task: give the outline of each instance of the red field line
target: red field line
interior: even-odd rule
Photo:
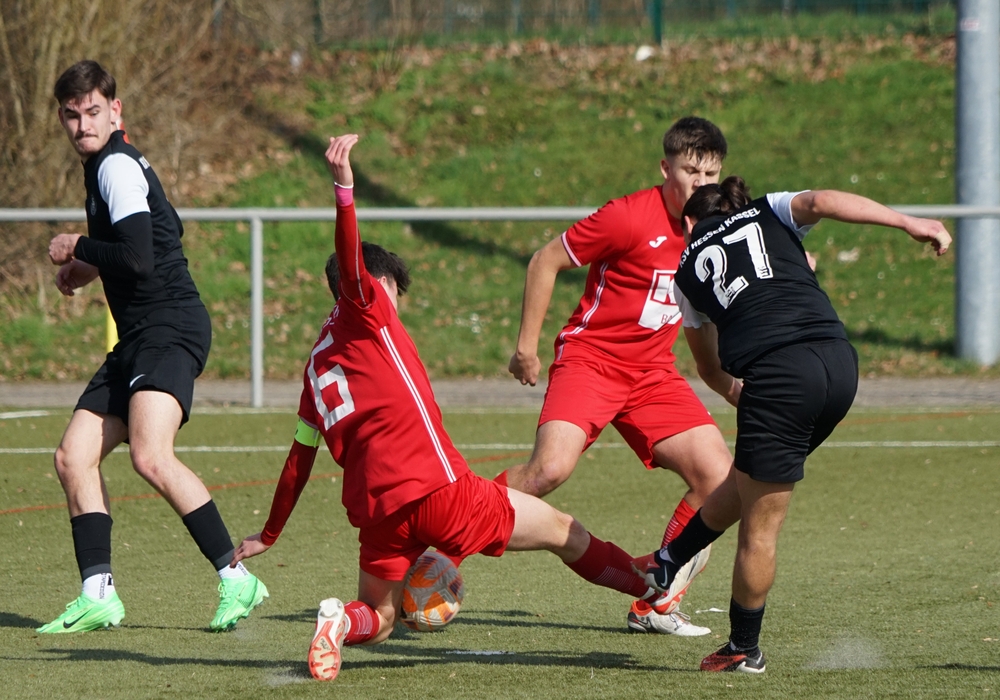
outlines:
[[[252,481],[227,483],[207,486],[207,490],[214,491],[236,488],[276,484],[279,479],[265,479]],[[35,511],[40,511],[65,508],[67,504],[63,503],[36,505],[4,510],[0,510],[0,516]],[[471,464],[483,463],[521,457],[530,455],[530,452],[519,452],[475,458],[467,461]],[[150,499],[158,499],[163,497],[157,493],[147,493],[135,495],[114,497],[109,499],[113,503]],[[309,481],[343,476],[343,471],[309,476]]]

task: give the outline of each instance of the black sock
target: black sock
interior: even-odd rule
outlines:
[[[113,522],[111,517],[104,513],[94,512],[79,515],[70,519],[76,557],[82,581],[91,576],[104,573],[111,573],[111,531]]]
[[[740,606],[736,601],[731,599],[729,615],[731,624],[730,645],[734,650],[742,652],[752,652],[758,650],[760,632],[765,609],[765,605],[755,609],[747,609]]]
[[[232,559],[234,549],[230,536],[213,500],[212,500],[181,518],[204,556],[210,561],[217,571],[228,565]]]
[[[688,562],[699,552],[720,537],[724,533],[712,530],[706,526],[701,516],[700,508],[675,539],[668,544],[667,549],[669,556],[679,568]]]

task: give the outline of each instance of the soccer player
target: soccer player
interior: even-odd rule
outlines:
[[[263,531],[245,538],[235,553],[234,564],[265,551],[277,540],[308,478],[321,440],[325,440],[335,461],[344,468],[343,502],[352,525],[359,528],[360,573],[357,599],[346,604],[333,597],[321,602],[308,659],[311,675],[320,680],[333,680],[340,670],[342,645],[375,644],[389,637],[401,606],[405,573],[429,545],[452,557],[465,557],[477,553],[498,557],[506,550],[548,550],[559,556],[574,572],[589,581],[640,598],[656,598],[658,594],[632,571],[629,555],[615,545],[592,537],[579,522],[536,498],[507,488],[474,474],[447,435],[424,367],[397,313],[397,298],[410,284],[404,261],[378,246],[360,241],[353,201],[353,177],[349,155],[359,136],[346,135],[331,139],[326,158],[334,181],[337,206],[335,253],[327,263],[328,282],[337,302],[320,333],[305,369],[297,429]]]
[[[717,425],[675,366],[672,350],[682,318],[674,295],[674,276],[684,241],[679,218],[685,203],[699,185],[717,182],[728,145],[721,131],[705,118],[685,117],[673,124],[663,137],[662,184],[613,200],[535,252],[527,269],[520,330],[508,370],[523,384],[535,385],[542,367],[537,352],[540,333],[558,272],[590,264],[583,298],[555,342],[555,355],[530,461],[498,475],[499,482],[526,493],[543,497],[569,478],[583,453],[609,424],[613,424],[647,468],[661,467],[676,472],[689,487],[665,528],[664,546],[679,532],[712,491],[726,478],[732,458]],[[637,600],[626,617],[630,630],[693,636],[708,634],[710,629],[691,624],[687,616],[675,610],[687,588],[683,584],[651,607]],[[721,369],[717,355],[704,350],[714,343],[713,328],[684,330],[702,379],[736,406],[741,385]],[[708,548],[695,564],[696,573],[705,567],[709,553]]]
[[[636,560],[636,567],[651,585],[668,589],[679,565],[719,537],[729,526],[740,520],[730,608],[731,631],[728,643],[702,661],[701,670],[763,673],[766,662],[758,644],[766,598],[775,577],[776,544],[795,483],[804,477],[804,459],[825,440],[848,411],[854,399],[858,380],[857,356],[836,313],[808,265],[801,240],[821,218],[899,228],[916,240],[930,243],[939,256],[947,252],[952,239],[941,222],[902,215],[863,196],[830,190],[773,193],[752,201],[741,177],[729,177],[720,185],[706,185],[697,190],[684,207],[683,220],[689,244],[682,255],[676,278],[685,308],[684,324],[717,327],[717,351],[727,372],[744,379],[737,417],[738,432],[733,469],[722,486],[712,493],[681,533],[661,550]]]
[[[226,527],[208,491],[196,475],[176,458],[173,448],[176,432],[189,419],[194,379],[202,372],[211,342],[210,319],[191,278],[181,246],[182,225],[148,162],[117,127],[122,112],[114,78],[95,61],[81,61],[68,68],[55,83],[59,120],[84,166],[88,236],[61,233],[50,240],[49,257],[59,267],[55,283],[64,296],[100,277],[120,339],[81,396],[55,455],[55,467],[67,498],[76,557],[83,583],[81,593],[57,619],[37,629],[44,633],[81,632],[120,624],[125,612],[111,571],[111,519],[108,495],[100,469],[101,461],[119,444],[127,440],[134,469],[162,495],[181,518],[201,551],[219,574],[220,602],[210,629],[229,629],[267,597],[267,587],[243,567],[229,568],[234,548]]]

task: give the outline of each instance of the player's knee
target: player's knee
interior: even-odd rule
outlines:
[[[133,446],[130,449],[130,455],[134,470],[148,482],[155,485],[163,482],[167,464],[167,460],[163,459],[160,455],[153,451]]]
[[[572,472],[572,466],[567,464],[562,460],[550,458],[543,458],[538,460],[534,460],[527,465],[528,476],[527,485],[531,494],[540,497],[546,495],[557,488],[568,479]]]
[[[56,472],[61,482],[65,483],[67,479],[90,468],[94,468],[98,466],[93,460],[84,458],[79,453],[60,445],[55,452],[53,460]]]

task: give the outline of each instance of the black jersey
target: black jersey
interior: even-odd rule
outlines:
[[[140,152],[125,141],[124,132],[116,131],[102,150],[89,158],[85,164],[86,210],[89,236],[80,238],[74,251],[75,257],[98,268],[110,309],[121,337],[152,311],[168,307],[180,308],[203,305],[190,274],[181,244],[183,228],[177,213],[169,202],[155,173]]]
[[[694,228],[689,245],[682,254],[674,281],[691,305],[710,319],[718,327],[720,360],[725,370],[738,378],[753,360],[778,347],[813,339],[847,339],[844,327],[808,265],[803,247],[797,235],[778,218],[766,197],[761,197],[729,217],[718,216],[701,221]]]

